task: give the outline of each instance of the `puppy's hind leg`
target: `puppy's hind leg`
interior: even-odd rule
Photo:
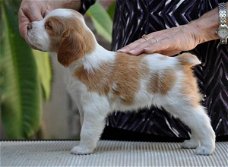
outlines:
[[[211,125],[210,120],[210,119],[206,113],[205,109],[201,106],[200,106],[196,108],[195,111],[193,109],[194,114],[196,118],[196,121],[193,121],[194,124],[194,122],[198,125],[198,129],[196,126],[196,129],[193,129],[193,132],[195,132],[200,142],[200,146],[196,148],[196,154],[205,155],[209,155],[213,153],[215,149],[215,133]]]
[[[84,154],[88,154],[93,153],[93,152],[96,147],[97,143],[104,128],[105,124],[105,119],[109,109],[107,104],[101,103],[95,103],[91,101],[88,101],[88,103],[83,105],[82,110],[83,108],[83,113],[84,117],[83,118],[83,122],[80,135],[80,141],[79,145],[74,147],[71,151],[72,154],[80,154],[80,155]]]
[[[203,107],[199,105],[195,107],[188,104],[186,105],[181,105],[175,106],[173,105],[168,107],[167,110],[170,110],[172,114],[174,111],[176,116],[177,115],[179,119],[191,129],[192,135],[190,140],[186,140],[182,145],[182,147],[187,148],[196,148],[196,154],[204,155],[208,155],[212,154],[215,149],[215,134],[211,126],[210,121],[210,120]]]
[[[196,134],[192,131],[191,134],[190,140],[186,140],[182,143],[181,147],[185,149],[194,149],[198,147],[200,143],[199,144],[200,141],[198,139]]]

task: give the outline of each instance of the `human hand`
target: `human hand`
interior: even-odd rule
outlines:
[[[192,49],[196,47],[202,41],[197,31],[197,27],[193,24],[186,24],[188,25],[184,25],[164,30],[163,30],[145,35],[141,38],[130,44],[124,47],[117,51],[128,53],[134,55],[138,55],[142,53],[150,54],[153,53],[159,53],[164,54],[170,56],[177,54],[183,51],[187,51]]]
[[[57,0],[59,1],[53,0],[44,0],[40,1],[36,0],[37,1],[31,0],[22,0],[19,10],[18,14],[19,20],[19,30],[22,37],[28,42],[27,37],[27,27],[30,22],[37,21],[43,19],[46,14],[52,10],[58,8],[67,8],[74,9],[78,10],[80,6],[80,0]]]

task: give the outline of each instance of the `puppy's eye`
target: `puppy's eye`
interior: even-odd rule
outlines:
[[[47,21],[45,24],[45,29],[50,30],[54,29],[53,28],[50,22],[51,21]]]

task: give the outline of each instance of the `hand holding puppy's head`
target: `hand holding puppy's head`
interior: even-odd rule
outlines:
[[[58,60],[62,65],[67,66],[74,61],[79,59],[83,57],[87,53],[91,52],[94,48],[95,44],[95,39],[92,33],[86,25],[84,21],[83,16],[77,12],[73,10],[60,9],[56,9],[48,14],[43,20],[32,22],[28,27],[28,38],[30,43],[34,48],[39,50],[44,51],[56,52],[58,56]]]

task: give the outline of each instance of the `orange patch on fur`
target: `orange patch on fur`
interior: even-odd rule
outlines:
[[[107,95],[110,90],[111,85],[112,81],[112,65],[107,63],[107,64],[102,65],[100,68],[93,71],[88,71],[81,67],[75,71],[75,76],[82,82],[86,85],[89,91],[93,91],[98,93],[101,95]]]
[[[114,86],[112,90],[114,96],[119,96],[124,103],[126,104],[130,104],[134,102],[135,93],[139,90],[141,76],[142,78],[148,71],[147,67],[143,65],[141,59],[142,61],[143,56],[131,56],[123,53],[119,53],[117,56],[115,64],[115,70],[113,74],[113,81],[115,85]]]
[[[181,54],[176,56],[179,61],[181,65],[188,66],[193,66],[197,65],[201,63],[198,58],[194,55],[190,53],[186,52],[187,53],[183,53]]]
[[[174,86],[176,80],[176,76],[174,71],[172,70],[167,70],[169,69],[162,71],[162,73],[160,72],[154,73],[152,72],[150,80],[149,91],[153,93],[158,93],[162,95],[163,95],[167,94],[170,89]]]
[[[121,53],[116,56],[116,58],[115,62],[103,64],[99,69],[95,69],[93,72],[89,71],[87,71],[82,67],[75,71],[75,76],[84,83],[87,87],[89,91],[93,91],[98,93],[102,95],[106,95],[111,92],[113,100],[114,99],[118,98],[125,104],[132,104],[134,101],[135,94],[138,90],[140,85],[139,84],[140,78],[144,76],[148,71],[149,70],[145,67],[147,66],[142,66],[142,62],[141,61],[142,57],[140,56],[137,57],[128,55],[123,53]]]
[[[89,53],[93,51],[95,47],[95,42],[92,33],[87,30],[81,21],[78,17],[64,18],[62,18],[55,16],[47,19],[46,23],[45,21],[45,26],[46,30],[50,37],[52,44],[51,43],[52,47],[53,50],[57,50],[58,60],[62,65],[67,66],[73,62],[74,61],[81,58],[87,53]]]
[[[200,105],[201,95],[200,95],[198,87],[196,77],[195,79],[192,69],[188,66],[190,65],[185,65],[187,66],[183,66],[183,70],[185,74],[185,77],[183,81],[182,88],[182,93],[186,96],[184,97],[188,97],[190,99],[189,102],[194,106],[198,106]]]

